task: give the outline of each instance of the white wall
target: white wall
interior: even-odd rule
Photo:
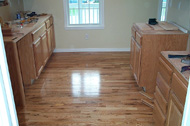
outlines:
[[[144,22],[148,21],[148,18],[153,17],[157,17],[158,0],[105,0],[105,29],[101,30],[66,30],[64,29],[64,25],[63,0],[23,0],[24,2],[24,10],[36,11],[38,13],[48,13],[53,14],[53,15],[55,19],[55,27],[56,45],[57,43],[56,48],[60,49],[61,48],[67,49],[74,48],[130,48],[130,45],[131,27],[134,22]],[[85,33],[89,34],[89,39],[85,41]]]
[[[190,31],[190,0],[169,0],[169,4],[167,18],[168,21],[172,21],[176,22],[176,23]],[[190,52],[190,38],[189,36],[189,41],[187,46],[187,50],[189,50]]]
[[[17,9],[19,11],[23,11],[24,10],[23,1],[24,0],[7,0],[9,1],[9,5],[7,6],[1,6],[0,9],[0,15],[4,20],[5,21],[12,20],[16,18]]]

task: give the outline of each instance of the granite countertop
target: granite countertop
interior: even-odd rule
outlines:
[[[168,58],[169,53],[170,54],[181,55],[186,55],[190,54],[190,52],[186,51],[164,51],[160,53],[172,64],[172,65],[182,76],[188,83],[190,76],[190,70],[183,72],[181,72],[182,65],[183,66],[190,66],[190,64],[186,64],[182,63],[180,58]]]
[[[26,35],[34,30],[44,23],[51,15],[47,15],[45,16],[40,16],[36,18],[38,18],[38,22],[34,23],[31,23],[23,26],[23,28],[17,28],[17,29],[14,33],[13,31],[14,35],[12,36],[3,36],[4,42],[11,42],[15,43],[19,41],[21,39]]]

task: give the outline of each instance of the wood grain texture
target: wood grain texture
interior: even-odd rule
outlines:
[[[169,95],[171,88],[165,81],[163,78],[163,77],[160,73],[159,71],[157,75],[156,83],[162,94],[167,101],[169,100]]]
[[[14,97],[14,99],[16,106],[21,106],[22,108],[25,104],[25,97],[23,84],[21,72],[20,68],[18,52],[16,43],[5,43],[6,56],[7,58],[8,65],[10,76],[12,86]]]
[[[183,106],[173,92],[171,92],[170,97],[170,99],[168,107],[168,112],[167,117],[166,126],[181,126],[182,119],[183,113],[183,108],[184,110]]]
[[[154,30],[145,23],[135,23],[132,28],[132,36],[134,35],[134,31],[136,31],[135,38],[135,45],[140,42],[141,48],[140,53],[141,51],[141,53],[138,70],[138,75],[135,71],[136,68],[132,68],[134,69],[134,75],[137,81],[139,86],[144,87],[148,93],[154,93],[156,85],[155,81],[157,76],[159,59],[161,51],[182,51],[186,50],[188,38],[188,34],[186,34],[179,30],[173,31],[168,31],[164,30],[160,31],[158,30]],[[130,58],[133,59],[136,63],[135,59],[137,58]]]
[[[155,94],[155,98],[164,115],[166,115],[167,111],[167,105],[168,105],[167,101],[166,101],[158,87],[156,86]]]
[[[155,122],[155,126],[165,126],[165,124],[166,118],[162,112],[162,111],[159,106],[156,100],[154,101],[154,105],[153,114],[154,112],[153,117]]]
[[[55,34],[54,25],[53,23],[50,27],[51,38],[52,48],[52,53],[55,48],[56,46]]]
[[[163,76],[161,77],[165,80],[163,81],[166,81],[166,84],[170,85],[173,72],[173,71],[161,57],[159,59],[159,68],[158,72]]]
[[[49,58],[49,53],[48,46],[48,42],[47,33],[45,32],[41,37],[42,46],[43,58],[43,66],[45,66]]]
[[[116,53],[54,53],[39,77],[30,87],[26,88],[26,106],[18,111],[18,115],[20,126],[153,126],[153,110],[141,102],[141,99],[147,99],[139,92],[143,90],[138,87],[136,83],[129,65],[130,53],[123,52],[118,52]]]
[[[39,76],[43,68],[43,57],[42,46],[42,42],[40,37],[36,42],[33,43],[34,56],[35,60],[36,75]]]
[[[185,104],[187,91],[187,88],[185,84],[180,80],[178,76],[174,73],[172,79],[171,87],[174,93],[184,107]]]
[[[35,29],[32,33],[33,42],[37,40],[46,30],[46,26],[44,22],[39,28]]]
[[[36,79],[36,73],[34,57],[33,46],[31,34],[29,34],[27,35],[18,42],[17,43],[18,52],[19,56],[20,65],[22,74],[23,82],[24,86],[29,85],[33,84],[32,83],[32,79]]]

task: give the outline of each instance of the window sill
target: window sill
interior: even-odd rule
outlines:
[[[67,26],[66,25],[65,30],[93,30],[100,29],[104,29],[104,26]]]

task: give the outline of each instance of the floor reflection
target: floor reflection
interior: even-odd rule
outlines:
[[[74,71],[72,74],[71,78],[72,88],[72,93],[74,97],[89,96],[90,96],[94,97],[99,96],[100,84],[100,75],[99,71]]]

